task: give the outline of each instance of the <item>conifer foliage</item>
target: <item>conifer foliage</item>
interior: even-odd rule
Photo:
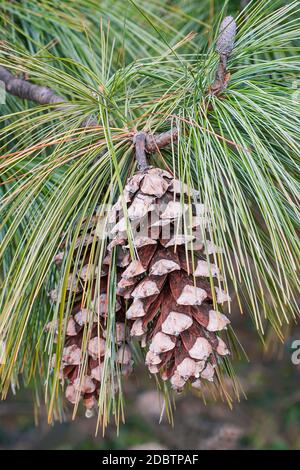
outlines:
[[[73,0],[63,1],[1,1],[0,84],[0,395],[4,400],[11,386],[15,389],[22,384],[33,386],[39,403],[44,395],[50,420],[63,419],[71,401],[74,416],[84,406],[88,417],[97,412],[97,427],[107,425],[112,415],[117,423],[125,417],[123,385],[128,375],[135,378],[143,369],[163,394],[169,417],[172,393],[182,392],[221,398],[229,402],[241,395],[234,371],[234,362],[244,354],[234,332],[234,320],[240,311],[251,316],[255,329],[263,336],[271,327],[283,341],[283,325],[297,321],[299,314],[299,222],[300,218],[299,143],[300,4],[298,0],[204,1],[149,1]]]

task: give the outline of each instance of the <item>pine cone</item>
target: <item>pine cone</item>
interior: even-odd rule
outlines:
[[[108,228],[106,233],[113,237],[107,247],[101,267],[100,292],[96,287],[97,270],[91,261],[91,247],[95,237],[102,235],[94,230],[96,215],[88,233],[76,241],[74,258],[79,247],[85,246],[84,259],[75,266],[84,266],[79,270],[74,268],[69,278],[68,289],[72,291],[75,299],[68,322],[62,360],[62,377],[67,378],[66,398],[74,404],[78,396],[83,396],[86,408],[91,409],[96,405],[101,381],[106,341],[107,295],[107,281],[113,250],[117,250],[116,256],[117,270],[116,327],[115,340],[117,349],[117,359],[122,366],[123,374],[128,375],[132,369],[131,353],[125,329],[125,319],[130,329],[130,334],[148,348],[146,363],[151,373],[159,373],[163,379],[170,380],[173,389],[180,390],[190,381],[195,388],[200,387],[200,377],[212,382],[218,357],[229,354],[226,344],[216,333],[226,328],[229,321],[223,314],[214,310],[213,304],[231,300],[219,286],[211,288],[210,278],[221,279],[218,268],[209,259],[221,250],[205,237],[209,219],[203,204],[187,204],[191,196],[197,198],[196,192],[191,195],[188,188],[166,171],[150,167],[138,173],[128,180],[123,193],[108,215]],[[82,363],[82,344],[84,336],[84,324],[94,322],[88,344],[88,365],[84,379],[78,377]],[[90,305],[86,307],[86,300],[83,296],[83,283],[92,282]],[[58,266],[63,259],[63,251],[56,255],[54,261]],[[58,301],[58,290],[50,291],[51,300]],[[185,235],[182,227],[183,222],[191,231]]]
[[[223,356],[229,354],[226,344],[216,333],[226,328],[229,321],[225,315],[215,310],[212,305],[230,300],[229,296],[218,286],[212,288],[210,279],[214,277],[221,279],[217,266],[209,261],[210,255],[214,255],[220,251],[212,242],[206,239],[208,216],[203,205],[199,204],[187,205],[190,194],[188,188],[166,171],[155,168],[148,168],[129,179],[123,194],[115,205],[111,214],[112,218],[116,217],[116,222],[111,231],[114,237],[109,247],[119,245],[121,250],[127,250],[130,246],[130,240],[135,248],[136,256],[121,274],[117,289],[118,295],[128,301],[127,319],[133,322],[131,329],[131,335],[147,345],[146,363],[151,373],[160,373],[163,379],[169,379],[174,389],[181,390],[189,380],[193,387],[200,387],[200,377],[212,381],[218,356]],[[189,225],[190,232],[185,235],[182,229],[182,223]],[[128,237],[128,217],[131,227],[132,237]],[[122,205],[126,205],[127,217],[122,212]]]

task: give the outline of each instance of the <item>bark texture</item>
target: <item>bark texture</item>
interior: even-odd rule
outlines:
[[[15,77],[11,72],[4,67],[0,65],[0,81],[4,82],[6,91],[11,94],[20,98],[27,100],[33,101],[41,105],[50,104],[62,103],[66,101],[64,98],[58,95],[52,90],[45,86],[41,86],[33,84],[29,81]]]

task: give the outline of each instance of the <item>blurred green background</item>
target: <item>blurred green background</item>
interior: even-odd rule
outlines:
[[[155,387],[155,382],[148,377],[141,366],[139,373],[125,384],[126,408],[126,422],[121,426],[118,434],[114,426],[108,428],[104,437],[100,433],[95,437],[96,418],[86,419],[82,409],[74,422],[69,419],[62,424],[57,423],[53,426],[48,426],[45,411],[42,406],[38,414],[34,413],[31,390],[23,390],[9,396],[8,400],[0,403],[0,449],[172,449],[296,449],[300,447],[300,389],[299,384],[300,366],[292,364],[292,341],[300,338],[300,328],[294,329],[284,347],[274,341],[266,354],[263,349],[249,323],[243,316],[238,319],[240,333],[239,336],[248,354],[250,362],[235,363],[238,376],[247,398],[234,403],[232,411],[224,402],[208,400],[206,404],[198,397],[191,394],[177,396],[173,428],[163,416],[160,423],[161,403]]]

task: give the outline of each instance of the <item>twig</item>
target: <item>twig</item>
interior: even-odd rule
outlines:
[[[226,87],[230,78],[230,74],[227,70],[227,63],[234,47],[234,43],[236,34],[236,23],[233,17],[229,16],[224,18],[220,26],[220,31],[216,46],[216,50],[219,55],[219,62],[214,81],[210,88],[210,93],[217,95],[221,93]],[[146,141],[146,151],[149,153],[154,153],[159,149],[167,146],[172,142],[178,139],[178,130],[176,127],[164,133],[153,135],[147,134]]]
[[[67,101],[64,98],[58,95],[52,90],[48,87],[36,85],[26,80],[15,77],[11,72],[4,67],[0,65],[0,80],[5,84],[5,88],[7,92],[15,96],[28,100],[33,101],[37,103],[42,105],[49,104],[62,103]]]
[[[45,86],[41,86],[34,84],[29,81],[22,78],[18,78],[14,76],[11,72],[4,67],[0,65],[0,80],[4,83],[6,92],[23,99],[35,102],[41,105],[54,104],[64,103],[67,104],[67,102],[64,98],[57,94],[50,88]],[[94,127],[98,124],[94,117],[90,116],[81,122],[80,127]]]
[[[216,50],[219,55],[219,62],[214,81],[210,88],[209,92],[215,95],[220,94],[226,87],[230,78],[230,74],[227,70],[227,63],[234,47],[234,43],[236,34],[236,23],[233,17],[229,16],[224,18],[220,26],[220,31],[216,46]],[[154,153],[159,149],[167,146],[172,142],[178,139],[178,129],[175,127],[168,131],[160,134],[150,135],[152,134],[147,134],[146,139],[146,151],[149,153]]]
[[[154,153],[158,150],[162,148],[166,147],[172,143],[172,142],[177,140],[178,136],[178,129],[175,127],[168,131],[158,134],[151,134],[147,133],[146,136],[146,151],[149,153]]]
[[[34,84],[27,80],[15,77],[11,72],[4,67],[0,65],[0,80],[4,83],[6,92],[23,99],[35,102],[41,105],[64,103],[68,102],[62,97],[54,92],[51,88]],[[154,153],[159,149],[167,146],[178,137],[178,130],[175,128],[169,131],[159,134],[154,135],[145,133],[145,144],[144,144],[146,152],[150,153]],[[98,123],[93,117],[89,117],[81,123],[81,127],[97,127]]]
[[[144,132],[139,132],[135,134],[133,142],[135,146],[135,156],[137,163],[138,167],[138,170],[142,171],[148,168],[149,164],[146,155],[146,144],[147,134]]]
[[[236,34],[236,23],[233,17],[229,16],[222,21],[220,28],[220,32],[219,37],[216,44],[216,51],[219,55],[219,62],[216,74],[215,79],[210,89],[212,94],[218,94],[224,90],[227,86],[228,82],[230,78],[230,75],[227,71],[227,63],[232,51],[234,47],[234,43]]]

